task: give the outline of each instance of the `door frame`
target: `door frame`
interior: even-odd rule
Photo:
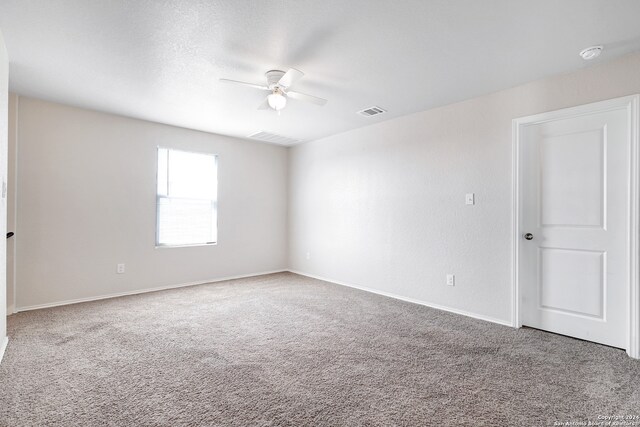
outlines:
[[[633,358],[640,359],[640,244],[640,185],[638,167],[640,163],[640,136],[639,132],[640,120],[640,95],[636,94],[583,105],[514,119],[512,123],[512,284],[512,327],[522,328],[519,274],[520,251],[523,241],[520,237],[523,232],[521,225],[521,196],[522,177],[520,141],[523,128],[533,125],[564,118],[570,118],[600,112],[623,109],[627,111],[629,119],[630,157],[630,175],[628,224],[630,234],[627,239],[629,257],[628,286],[627,294],[628,300],[627,314],[628,322],[628,331],[626,353]]]

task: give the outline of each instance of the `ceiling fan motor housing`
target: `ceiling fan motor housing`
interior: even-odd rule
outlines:
[[[268,87],[272,90],[277,86],[279,81],[285,73],[284,71],[278,70],[270,70],[265,73],[265,75],[267,79],[267,83]]]

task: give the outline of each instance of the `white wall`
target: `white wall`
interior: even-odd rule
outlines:
[[[7,149],[8,127],[8,57],[2,34],[0,32],[0,187],[7,178]],[[6,300],[6,240],[5,238],[7,218],[6,214],[7,210],[6,198],[2,197],[0,200],[0,361],[1,361],[7,341],[6,332],[6,317],[7,313],[6,309],[7,305]]]
[[[283,148],[69,107],[19,96],[17,104],[18,135],[16,253],[17,309],[170,285],[285,269],[287,265],[287,150]],[[219,243],[212,246],[155,249],[155,227],[156,149],[159,146],[219,154]],[[118,263],[126,263],[126,273],[118,276],[115,269]]]
[[[502,322],[511,322],[511,203],[512,119],[523,116],[640,92],[640,54],[633,54],[617,61],[532,83],[451,105],[387,121],[295,147],[290,152],[289,244],[290,268],[300,272],[446,307]],[[476,193],[476,206],[465,206],[465,193]],[[456,273],[456,287],[445,286],[446,273]]]

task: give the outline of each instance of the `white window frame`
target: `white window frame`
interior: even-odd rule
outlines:
[[[158,242],[159,236],[159,227],[160,223],[159,218],[159,202],[160,198],[172,198],[168,196],[160,196],[158,193],[159,165],[159,151],[163,149],[170,151],[177,151],[194,154],[205,155],[214,157],[216,170],[216,186],[218,186],[218,182],[217,178],[218,174],[218,162],[219,158],[218,154],[206,152],[202,152],[161,146],[157,146],[155,159],[156,165],[155,194],[156,203],[155,216],[156,221],[155,238],[155,249],[188,247],[209,246],[216,246],[219,239],[218,238],[218,192],[216,188],[216,199],[212,201],[212,208],[215,213],[215,218],[216,238],[214,242],[182,244],[166,244]],[[169,169],[167,169],[167,181],[169,178]]]

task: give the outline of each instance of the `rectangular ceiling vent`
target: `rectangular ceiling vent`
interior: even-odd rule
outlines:
[[[387,111],[377,106],[373,106],[364,109],[360,111],[358,111],[358,114],[368,117],[369,117],[381,114],[386,112]]]
[[[267,132],[261,131],[248,136],[249,138],[280,145],[293,145],[302,142],[302,141],[295,139]]]

